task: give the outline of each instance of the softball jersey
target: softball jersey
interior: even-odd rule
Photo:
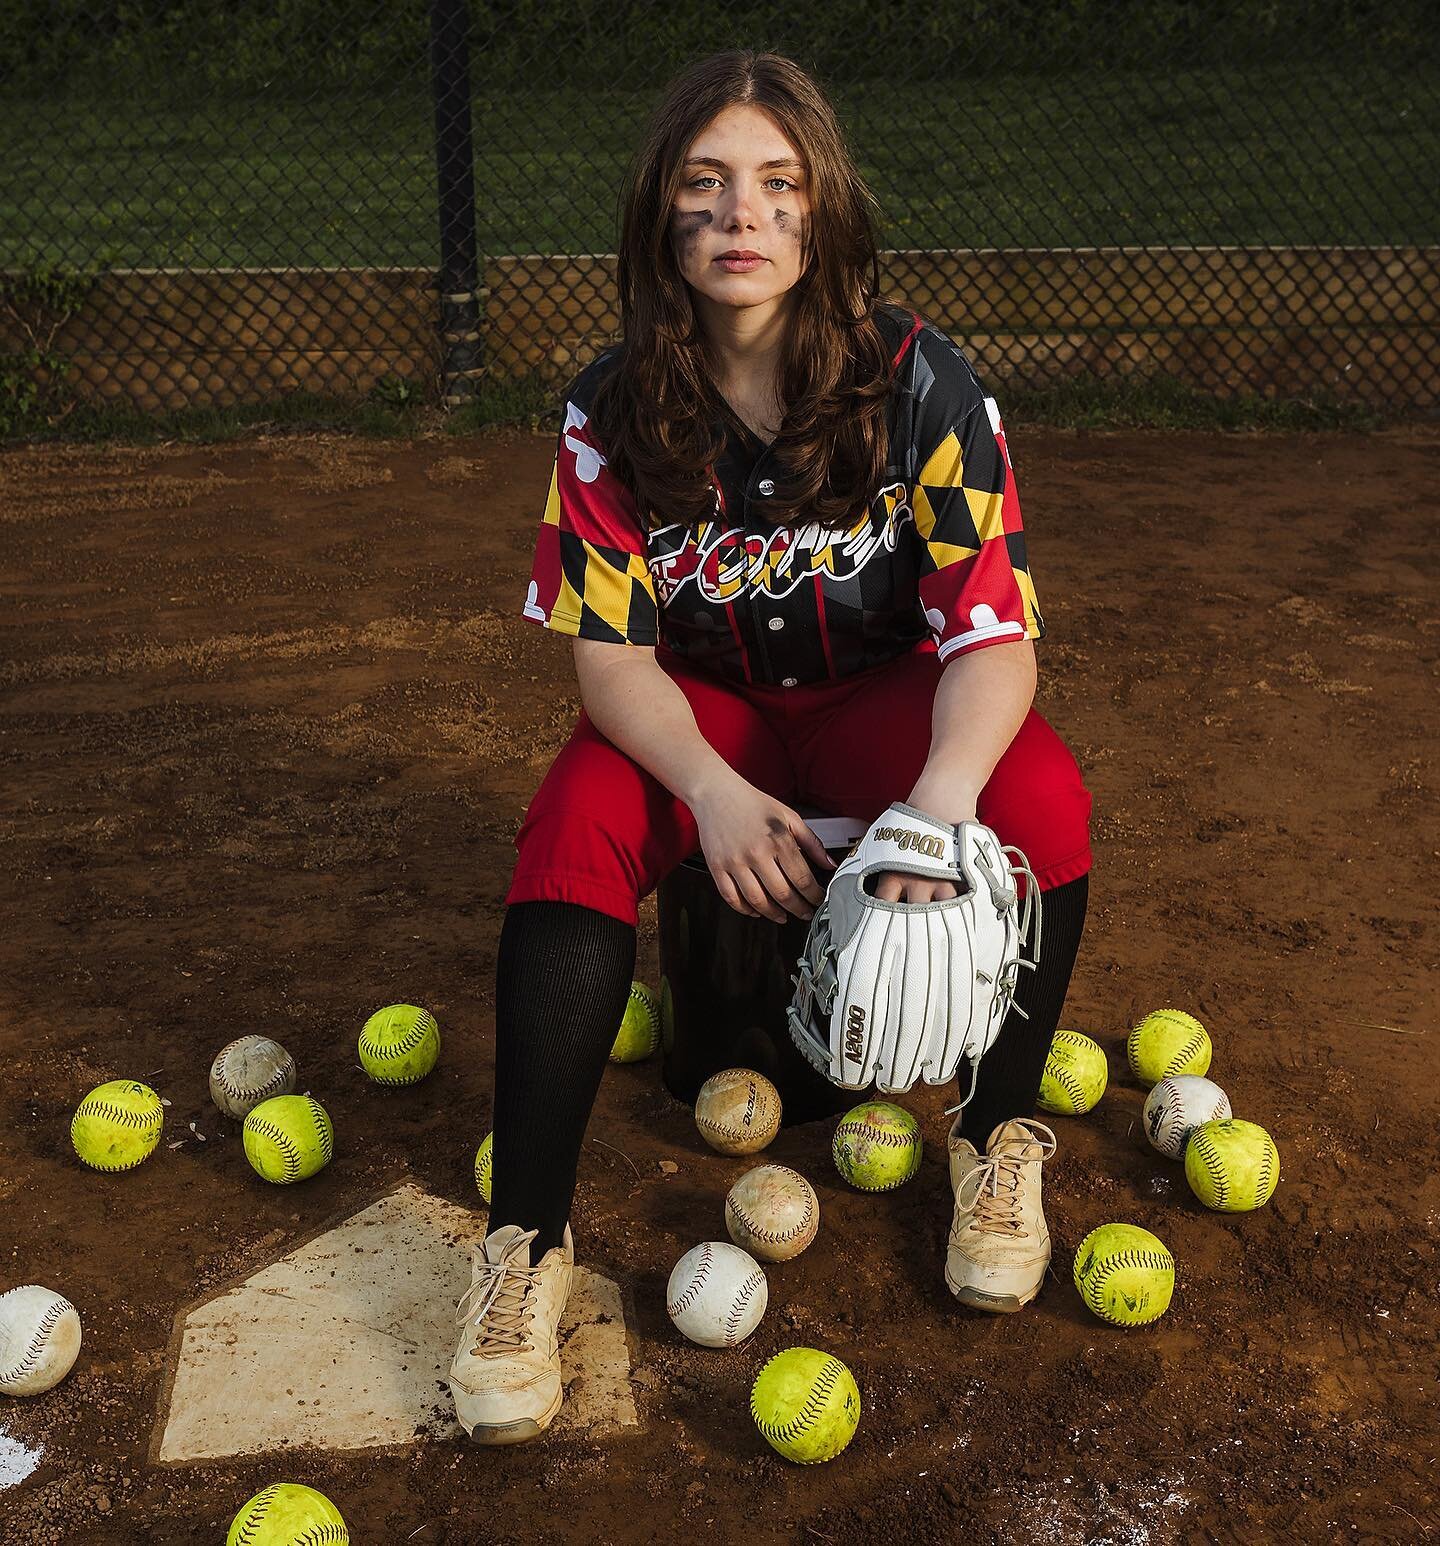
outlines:
[[[945,332],[906,307],[880,302],[874,315],[896,366],[887,407],[888,454],[883,477],[847,531],[828,530],[818,523],[778,525],[765,514],[781,470],[776,451],[729,417],[718,422],[726,443],[710,474],[713,497],[709,516],[698,523],[647,524],[632,494],[612,472],[588,420],[596,389],[619,359],[620,345],[605,350],[567,386],[549,490],[522,615],[563,634],[635,645],[662,645],[688,663],[734,684],[789,687],[842,680],[921,648],[948,658],[992,644],[1046,636],[1027,562],[1019,499],[999,411],[962,350]]]

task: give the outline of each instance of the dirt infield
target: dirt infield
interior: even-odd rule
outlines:
[[[695,1241],[720,1235],[723,1194],[750,1162],[710,1154],[650,1063],[609,1069],[584,1154],[575,1216],[578,1259],[629,1288],[640,1435],[604,1445],[566,1434],[498,1453],[421,1436],[404,1450],[159,1469],[146,1461],[175,1311],[408,1173],[437,1194],[469,1203],[473,1149],[489,1125],[494,952],[519,816],[579,709],[567,643],[519,616],[554,439],[525,433],[405,444],[302,437],[205,448],[15,450],[0,460],[0,563],[7,605],[0,722],[7,908],[0,1127],[0,1288],[39,1280],[76,1301],[87,1338],[76,1371],[48,1397],[0,1402],[0,1433],[41,1457],[32,1475],[0,1492],[6,1542],[219,1542],[238,1504],[275,1478],[321,1486],[364,1542],[665,1542],[702,1529],[714,1540],[1054,1542],[1409,1541],[1440,1537],[1433,1470],[1440,1214],[1437,1053],[1436,499],[1440,430],[1419,426],[1366,437],[1055,432],[1020,427],[1012,434],[1037,592],[1047,621],[1037,703],[1075,752],[1095,799],[1091,911],[1062,1025],[1090,1032],[1111,1054],[1112,1088],[1091,1117],[1054,1120],[1061,1148],[1045,1170],[1053,1279],[1026,1313],[991,1318],[958,1307],[941,1280],[949,1207],[939,1090],[906,1095],[928,1145],[917,1180],[887,1198],[847,1191],[828,1161],[829,1123],[785,1129],[765,1156],[805,1170],[821,1193],[822,1236],[803,1257],[770,1273],[770,1310],[749,1345],[718,1352],[681,1343],[662,1304],[669,1267]],[[1202,1017],[1235,1109],[1277,1137],[1284,1175],[1271,1205],[1252,1215],[1209,1214],[1142,1138],[1122,1041],[1134,1018],[1168,1004]],[[281,1038],[337,1123],[337,1158],[314,1180],[283,1190],[257,1180],[205,1093],[213,1051],[251,1029]],[[796,1342],[834,1350],[855,1372],[865,1405],[854,1443],[831,1465],[797,1469],[769,1451],[745,1410],[750,1381],[768,1354]],[[1114,1219],[1154,1229],[1179,1262],[1174,1306],[1154,1327],[1124,1333],[1092,1319],[1069,1283],[1073,1249],[1091,1226]],[[69,1112],[96,1082],[145,1078],[171,1102],[161,1148],[139,1171],[107,1179],[82,1170],[68,1148]],[[437,1073],[411,1091],[378,1092],[357,1069],[354,1037],[370,1009],[399,999],[431,1007],[447,1038]],[[639,974],[657,982],[653,898],[642,909]]]

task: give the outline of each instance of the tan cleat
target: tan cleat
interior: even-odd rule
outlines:
[[[459,1302],[456,1319],[463,1329],[449,1375],[459,1423],[475,1442],[491,1445],[519,1443],[535,1437],[547,1427],[564,1401],[557,1331],[570,1291],[574,1271],[573,1239],[567,1223],[562,1244],[548,1251],[537,1266],[530,1266],[530,1247],[539,1232],[511,1224],[492,1231],[474,1251],[471,1285]]]
[[[999,1124],[989,1137],[984,1157],[958,1133],[958,1116],[948,1138],[950,1179],[956,1196],[945,1267],[946,1283],[959,1300],[975,1308],[997,1312],[1016,1312],[1039,1293],[1051,1255],[1051,1242],[1041,1203],[1041,1164],[1057,1149],[1054,1131],[1035,1120],[1018,1118]]]

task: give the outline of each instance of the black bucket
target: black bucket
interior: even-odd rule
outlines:
[[[657,886],[663,1078],[669,1092],[692,1106],[704,1081],[720,1070],[740,1066],[761,1073],[777,1087],[783,1104],[782,1126],[836,1116],[866,1098],[864,1092],[841,1089],[813,1067],[794,1045],[785,1016],[794,992],[792,978],[808,934],[809,921],[791,916],[782,924],[740,914],[722,900],[702,854],[697,851],[673,869]],[[797,808],[838,864],[868,828],[866,823]]]

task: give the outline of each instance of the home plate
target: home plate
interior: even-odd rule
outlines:
[[[167,1388],[162,1397],[151,1458],[159,1462],[197,1461],[304,1446],[346,1450],[406,1444],[422,1436],[460,1437],[446,1380],[458,1336],[453,1309],[470,1281],[471,1247],[485,1235],[487,1214],[453,1205],[408,1182],[238,1284],[179,1313],[172,1333]],[[615,1282],[577,1266],[559,1337],[567,1397],[551,1427],[598,1437],[636,1426],[622,1297]]]

